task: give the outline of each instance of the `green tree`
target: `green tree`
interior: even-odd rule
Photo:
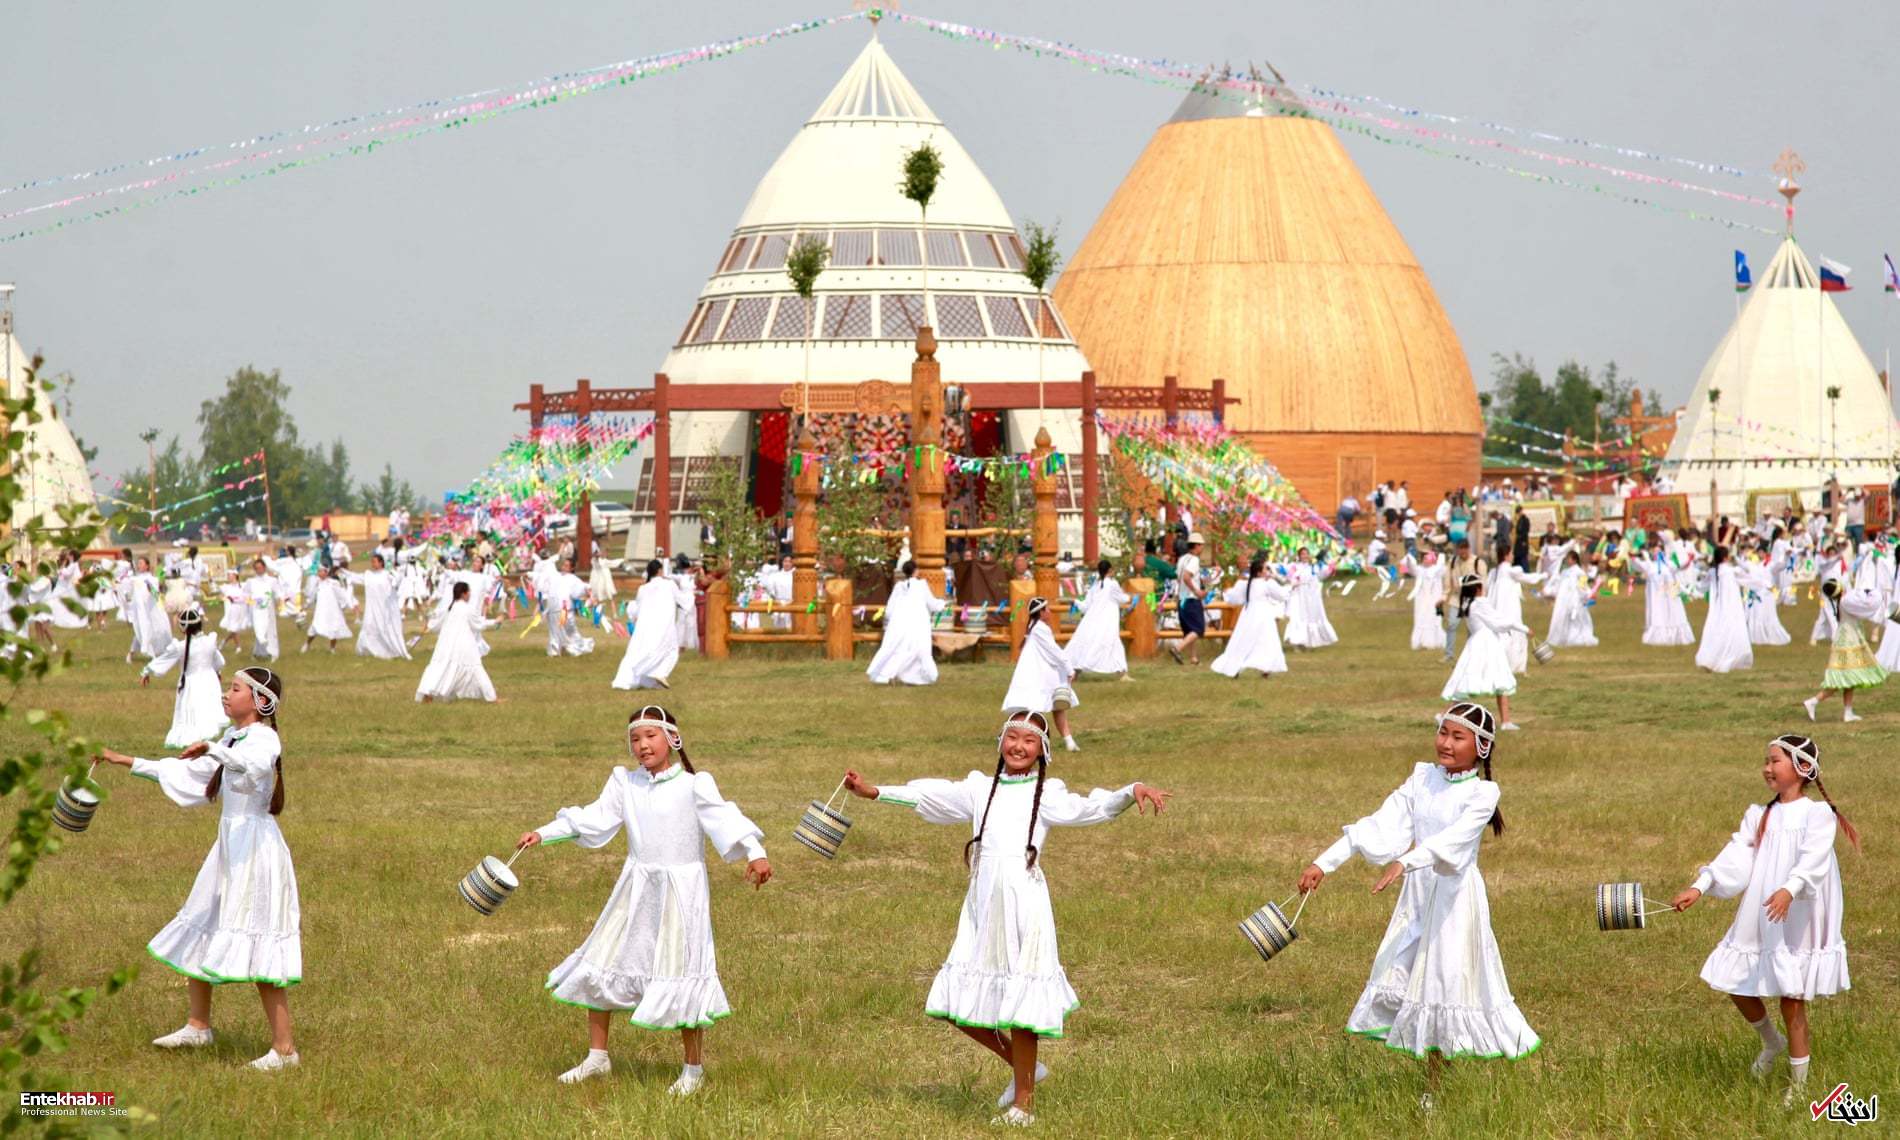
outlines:
[[[326,446],[303,444],[289,406],[291,389],[275,368],[267,373],[247,364],[227,378],[223,394],[201,403],[199,417],[201,458],[205,470],[216,469],[262,450],[266,455],[272,504],[279,520],[290,526],[299,525],[304,518],[332,510],[353,511],[357,499],[351,477],[347,451],[339,439]],[[262,502],[246,508],[242,514],[262,520],[264,514]]]
[[[365,483],[357,490],[357,500],[362,509],[372,513],[386,515],[398,507],[406,507],[414,511],[420,509],[419,497],[407,480],[397,481],[390,463],[385,463],[382,473],[374,484]]]
[[[850,462],[850,453],[839,444],[826,460],[817,511],[819,553],[823,563],[850,578],[861,566],[887,563],[892,554],[889,540],[866,532],[880,526],[888,488],[873,468],[862,468]]]
[[[149,508],[154,499],[159,510],[157,525],[161,534],[177,533],[179,523],[197,514],[211,504],[211,499],[173,506],[206,492],[209,483],[204,466],[196,455],[186,452],[178,437],[174,436],[155,456],[155,463],[127,470],[120,477],[121,485],[115,495],[129,504],[119,529],[126,538],[141,537],[153,523]]]
[[[994,541],[999,560],[1008,560],[1028,539],[1034,506],[1032,482],[1021,463],[1005,462],[986,475],[982,511],[984,525],[1015,533],[999,534]]]
[[[341,440],[334,440],[326,449],[320,446],[309,448],[306,461],[309,477],[307,485],[307,509],[300,514],[319,515],[327,512],[348,513],[358,509],[358,501],[352,481],[348,452]]]
[[[703,521],[713,530],[713,543],[701,553],[709,565],[720,560],[736,573],[747,573],[774,558],[777,547],[768,523],[756,510],[739,460],[722,458],[715,452],[712,457],[713,470],[699,505]]]
[[[1598,373],[1572,359],[1565,361],[1547,382],[1532,361],[1520,354],[1507,357],[1494,355],[1493,381],[1487,408],[1493,420],[1487,438],[1487,451],[1507,458],[1525,458],[1521,444],[1537,448],[1555,448],[1559,442],[1546,432],[1560,436],[1568,430],[1580,441],[1620,439],[1624,431],[1613,420],[1627,414],[1638,384],[1623,375],[1612,360]],[[1643,396],[1651,411],[1663,405],[1653,388]]]

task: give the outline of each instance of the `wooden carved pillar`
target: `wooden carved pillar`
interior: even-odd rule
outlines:
[[[709,583],[706,590],[706,618],[704,644],[705,657],[714,660],[726,660],[729,655],[728,635],[731,629],[729,613],[731,586],[729,577],[725,574],[716,574]]]
[[[1099,486],[1100,480],[1096,421],[1097,399],[1097,383],[1094,371],[1084,371],[1082,378],[1081,436],[1082,450],[1082,472],[1083,554],[1085,564],[1092,568],[1100,558],[1099,539]]]
[[[852,611],[854,596],[853,583],[848,577],[838,576],[825,580],[824,587],[826,602],[825,657],[830,660],[852,660],[855,652],[854,624]]]
[[[816,636],[817,618],[813,605],[818,593],[817,552],[818,546],[816,503],[819,495],[823,468],[818,444],[807,425],[800,433],[794,448],[799,466],[794,479],[794,511],[792,545],[793,573],[793,607],[792,623],[795,634]]]
[[[670,381],[665,373],[657,373],[654,378],[654,396],[653,401],[654,429],[653,433],[655,549],[656,557],[664,557],[671,549],[671,522],[672,490],[670,480]]]
[[[1166,425],[1170,430],[1176,426],[1179,413],[1179,384],[1178,377],[1170,375],[1165,377],[1162,392],[1162,408]],[[1177,509],[1172,499],[1164,500],[1165,519],[1170,530],[1179,518]]]
[[[587,574],[591,568],[591,552],[593,541],[593,529],[591,519],[591,496],[583,485],[576,508],[575,554],[576,568],[580,574]],[[588,438],[589,419],[592,408],[591,383],[587,378],[576,381],[575,398],[575,413],[576,435],[581,442]]]
[[[1212,415],[1214,422],[1218,425],[1224,425],[1224,410],[1226,402],[1226,387],[1224,379],[1216,377],[1212,381],[1211,387],[1212,409]]]
[[[1032,455],[1031,481],[1035,504],[1031,531],[1036,592],[1054,607],[1060,599],[1060,579],[1056,569],[1058,538],[1056,499],[1057,478],[1050,469],[1053,452],[1052,439],[1045,426],[1038,430]]]
[[[942,503],[945,481],[941,451],[944,405],[940,366],[934,357],[936,343],[931,326],[920,326],[916,338],[917,357],[911,368],[911,444],[915,465],[909,473],[912,554],[920,575],[937,597],[945,597],[945,514]]]
[[[1154,599],[1156,584],[1154,578],[1136,577],[1128,580],[1124,589],[1134,598],[1135,604],[1127,616],[1127,627],[1130,633],[1129,656],[1139,659],[1148,659],[1157,656],[1157,631]]]

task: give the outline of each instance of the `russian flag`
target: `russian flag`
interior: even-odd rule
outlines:
[[[1851,287],[1846,282],[1846,276],[1851,273],[1851,269],[1822,256],[1819,260],[1820,288],[1822,292],[1839,292],[1850,291]]]
[[[1748,291],[1752,284],[1752,277],[1744,251],[1735,250],[1734,255],[1735,291],[1739,293]]]

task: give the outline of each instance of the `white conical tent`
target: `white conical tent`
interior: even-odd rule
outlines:
[[[1788,238],[1740,306],[1739,314],[1703,368],[1662,466],[1699,515],[1708,509],[1712,482],[1717,512],[1739,517],[1751,492],[1800,490],[1806,507],[1818,506],[1818,490],[1831,474],[1845,487],[1888,483],[1894,478],[1895,448],[1900,436],[1887,390],[1810,263],[1792,238]]]
[[[41,391],[36,410],[41,418],[36,423],[12,425],[26,437],[15,463],[13,477],[21,482],[21,496],[14,506],[9,524],[14,534],[30,520],[39,517],[47,526],[61,526],[57,508],[75,503],[94,508],[96,500],[86,462],[73,435],[60,418],[55,402]],[[32,359],[11,335],[0,335],[0,373],[4,373],[9,397],[17,400],[27,393],[27,371]]]

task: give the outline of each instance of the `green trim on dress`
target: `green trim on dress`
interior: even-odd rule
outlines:
[[[148,955],[174,971],[191,979],[214,985],[237,983],[261,983],[286,988],[299,984],[302,978],[285,979],[260,977],[232,977],[206,973],[197,973],[183,967],[160,955],[148,944],[146,948]]]
[[[542,839],[541,845],[545,847],[573,841],[577,839],[577,835],[570,835],[554,839]]]
[[[730,1011],[724,1013],[714,1014],[703,1020],[682,1022],[671,1025],[661,1025],[645,1023],[637,1020],[630,1015],[628,1021],[638,1027],[650,1030],[661,1031],[693,1029],[702,1029],[711,1026],[717,1022],[731,1016]]]
[[[595,1012],[612,1012],[605,1008],[592,1006],[558,997],[550,991],[547,996],[558,1003]],[[553,986],[543,987],[550,990]]]
[[[1469,1051],[1456,1051],[1448,1053],[1436,1046],[1427,1046],[1424,1053],[1436,1053],[1446,1060],[1473,1059],[1502,1059],[1510,1061],[1517,1061],[1527,1058],[1539,1050],[1544,1042],[1541,1037],[1527,1050],[1514,1056],[1502,1052],[1480,1053]],[[1404,1053],[1415,1058],[1422,1059],[1421,1055],[1406,1047],[1391,1043],[1387,1038],[1391,1027],[1381,1029],[1367,1030],[1346,1029],[1347,1034],[1378,1041],[1387,1049]]]
[[[161,782],[157,775],[149,773],[140,772],[133,770],[131,775],[156,783]]]
[[[1011,776],[1007,775],[999,777],[997,782],[1005,784],[1018,784],[1027,782],[1038,778],[1032,774],[1026,774],[1019,776]]]
[[[914,801],[910,801],[884,793],[881,793],[874,802],[881,802],[909,808],[915,808],[918,804]]]
[[[657,776],[649,776],[650,783],[655,784],[666,782],[677,777],[684,771],[683,766],[676,761],[664,774]]]
[[[1060,1039],[1065,1036],[1061,1029],[1049,1030],[1031,1025],[1011,1022],[997,1023],[986,1023],[966,1020],[958,1018],[946,1011],[925,1010],[926,1017],[947,1021],[960,1027],[990,1029],[995,1031],[1020,1029],[1033,1032],[1038,1037]],[[1062,1015],[1065,1018],[1081,1006],[1079,999],[1065,1010]]]

